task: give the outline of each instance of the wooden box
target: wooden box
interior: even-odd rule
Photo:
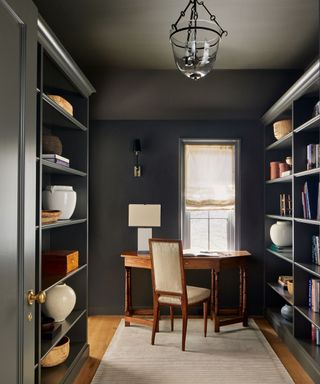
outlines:
[[[66,274],[79,267],[79,252],[76,250],[50,250],[42,253],[42,273],[45,275],[55,275]]]

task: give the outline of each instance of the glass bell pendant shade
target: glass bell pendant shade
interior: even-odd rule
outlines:
[[[190,21],[180,22],[179,28],[173,28],[170,32],[170,38],[175,62],[177,67],[184,75],[193,80],[197,80],[207,75],[214,67],[221,37],[221,31],[216,30],[216,26],[214,22],[203,20],[188,20]]]

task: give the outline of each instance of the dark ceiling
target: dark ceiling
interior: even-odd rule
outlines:
[[[134,69],[175,69],[168,37],[170,27],[186,4],[188,0],[118,0],[114,1],[100,0],[68,0],[34,0],[41,14],[79,64],[83,67],[93,66]],[[304,69],[317,56],[319,25],[319,0],[206,0],[205,3],[212,12],[216,14],[219,21],[229,33],[221,42],[216,65],[217,69]]]

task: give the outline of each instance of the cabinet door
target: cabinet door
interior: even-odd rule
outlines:
[[[34,344],[35,323],[34,306],[29,306],[26,301],[26,292],[35,287],[35,207],[36,191],[35,178],[36,164],[35,160],[36,98],[36,69],[37,25],[37,11],[31,0],[0,0],[0,165],[0,293],[0,338],[2,346],[0,350],[0,382],[5,383],[34,383]]]

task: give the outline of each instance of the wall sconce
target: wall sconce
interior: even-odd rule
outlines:
[[[139,162],[139,155],[141,152],[141,146],[140,139],[135,139],[133,143],[133,151],[135,155],[134,175],[134,177],[141,177],[141,166]]]

